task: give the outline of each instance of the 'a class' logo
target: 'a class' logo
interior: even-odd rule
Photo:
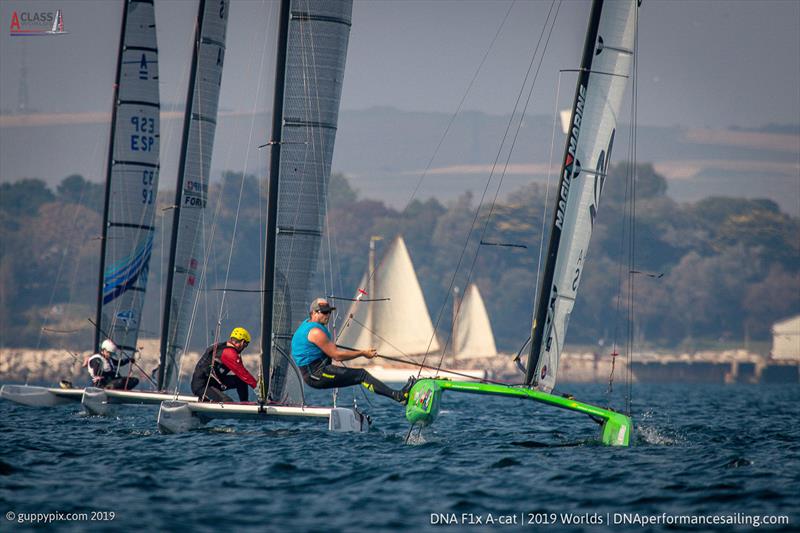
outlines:
[[[13,11],[9,28],[11,36],[59,35],[68,33],[64,28],[63,14],[61,9],[53,11],[41,11],[37,12],[27,11]]]

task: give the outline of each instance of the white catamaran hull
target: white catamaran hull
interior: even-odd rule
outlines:
[[[0,389],[0,397],[13,402],[34,407],[48,407],[69,403],[80,402],[83,395],[83,389],[67,389],[22,385],[3,385]]]
[[[161,392],[101,389],[94,387],[87,387],[84,391],[81,400],[82,405],[87,412],[94,415],[107,415],[112,412],[114,405],[157,405],[162,402],[176,399],[174,394]],[[194,396],[178,395],[176,400],[188,402],[195,402],[198,398]]]
[[[327,420],[329,431],[346,432],[368,432],[370,423],[368,417],[356,409],[270,405],[262,406],[256,403],[216,403],[173,401],[163,401],[158,414],[158,428],[165,433],[179,433],[196,429],[213,419],[258,420],[256,421],[309,419]]]

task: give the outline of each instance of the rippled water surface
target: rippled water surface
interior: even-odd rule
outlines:
[[[638,386],[634,388],[635,443],[631,448],[610,448],[596,445],[597,427],[589,418],[521,400],[446,394],[439,420],[406,445],[407,426],[401,407],[383,398],[358,399],[375,420],[369,434],[334,434],[319,422],[261,424],[219,421],[202,430],[180,435],[160,435],[156,428],[156,407],[122,407],[114,417],[86,417],[77,405],[35,409],[0,400],[0,499],[3,513],[115,512],[113,522],[58,522],[52,525],[64,530],[141,527],[147,530],[201,530],[368,531],[454,529],[434,522],[455,520],[464,528],[470,517],[493,517],[496,523],[468,527],[473,531],[591,530],[596,531],[683,529],[752,530],[750,526],[694,526],[619,524],[623,512],[645,518],[660,515],[783,515],[789,517],[789,525],[759,527],[766,530],[800,531],[800,386]],[[604,403],[602,386],[569,384],[564,388],[583,400]],[[0,532],[31,527],[3,519]],[[311,403],[326,404],[329,397],[312,390]],[[580,520],[602,525],[564,526],[563,520]],[[350,391],[340,394],[340,403],[353,401]],[[500,515],[517,524],[499,525]]]

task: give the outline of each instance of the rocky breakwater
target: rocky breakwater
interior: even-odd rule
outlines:
[[[65,349],[54,349],[36,350],[28,348],[0,348],[0,383],[21,383],[51,385],[57,385],[60,380],[70,380],[76,388],[89,384],[89,375],[82,362],[93,352],[71,352]],[[139,351],[136,356],[136,363],[130,373],[141,381],[138,389],[149,390],[156,388],[143,374],[150,374],[159,364],[158,339],[145,339],[139,341]],[[198,359],[201,354],[197,352],[188,352],[184,354],[181,366],[181,390],[189,390],[189,380]],[[245,354],[243,358],[243,363],[253,375],[257,375],[259,364],[259,354]],[[127,366],[122,368],[127,371]]]

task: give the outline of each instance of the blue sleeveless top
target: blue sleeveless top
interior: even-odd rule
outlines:
[[[308,334],[314,328],[318,328],[322,330],[330,340],[332,337],[326,326],[316,322],[312,322],[307,318],[299,327],[293,335],[291,345],[291,350],[292,356],[296,364],[300,367],[307,365],[321,359],[325,355],[320,348],[308,340]]]

